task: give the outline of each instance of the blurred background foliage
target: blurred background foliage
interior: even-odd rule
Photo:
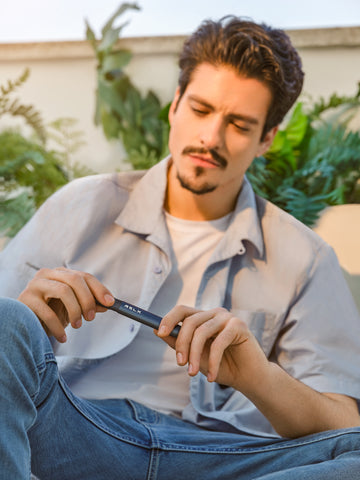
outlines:
[[[126,22],[117,27],[113,25],[128,9],[139,10],[139,6],[135,3],[123,3],[115,12],[105,24],[101,31],[101,38],[97,39],[94,32],[88,23],[86,23],[86,37],[93,49],[97,60],[97,80],[95,124],[102,126],[105,136],[109,139],[120,139],[127,153],[126,159],[134,169],[145,169],[155,164],[168,153],[167,143],[169,128],[166,112],[168,106],[162,107],[159,98],[152,90],[142,94],[134,84],[124,70],[132,58],[132,53],[128,50],[119,48],[118,41]]]
[[[11,128],[7,126],[0,131],[0,234],[11,237],[29,220],[37,208],[57,189],[76,177],[91,173],[86,167],[71,164],[70,155],[82,146],[82,133],[74,129],[76,120],[67,118],[59,119],[45,126],[40,113],[33,105],[23,105],[18,98],[14,98],[15,90],[22,86],[29,76],[29,70],[25,70],[18,79],[8,81],[6,85],[0,85],[0,116],[2,123],[7,124],[7,117],[18,117],[24,123]],[[48,145],[50,139],[55,147],[51,149]]]
[[[302,102],[298,102],[285,126],[279,130],[271,147],[265,155],[256,159],[248,170],[247,175],[256,192],[290,213],[307,225],[313,226],[322,210],[327,206],[348,203],[360,203],[360,136],[359,131],[349,128],[350,122],[359,111],[360,101],[360,83],[353,97],[343,97],[333,94],[329,100],[322,99],[318,102],[305,106]]]

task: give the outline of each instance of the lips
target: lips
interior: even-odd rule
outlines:
[[[214,149],[208,150],[204,148],[199,147],[189,146],[185,147],[182,153],[184,155],[188,155],[193,163],[194,163],[198,166],[201,166],[205,168],[218,168],[225,169],[227,166],[227,160]]]
[[[191,154],[191,152],[188,156],[190,157],[191,161],[197,165],[197,166],[201,166],[205,168],[218,168],[222,166],[215,160],[210,156],[206,156],[197,154]]]

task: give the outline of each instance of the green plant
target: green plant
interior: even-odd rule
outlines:
[[[120,34],[126,23],[114,28],[114,22],[125,12],[130,9],[140,10],[137,4],[123,3],[105,24],[101,31],[102,37],[98,41],[94,32],[86,21],[86,38],[90,43],[95,53],[97,61],[97,82],[95,124],[101,124],[107,139],[117,138],[121,140],[127,153],[127,161],[136,169],[148,168],[156,163],[167,154],[168,122],[164,120],[163,109],[158,98],[154,92],[148,91],[144,96],[140,93],[124,70],[132,57],[131,51],[116,47]]]
[[[18,98],[13,99],[13,92],[26,81],[30,72],[26,70],[16,81],[8,81],[6,86],[0,86],[0,116],[9,115],[13,117],[22,117],[27,126],[31,127],[32,135],[27,137],[22,133],[20,127],[14,128],[7,128],[0,132],[0,234],[12,237],[28,221],[38,207],[58,188],[73,178],[89,172],[88,170],[71,165],[69,156],[80,145],[79,132],[75,132],[75,136],[71,141],[71,135],[68,131],[72,124],[70,119],[61,119],[45,127],[40,114],[32,105],[23,105]],[[50,132],[53,141],[57,144],[58,149],[49,149],[45,144]]]
[[[12,95],[17,88],[22,86],[28,78],[30,74],[29,69],[25,69],[23,73],[15,80],[8,80],[6,85],[0,85],[0,117],[4,115],[8,114],[14,117],[18,116],[23,118],[28,125],[35,131],[41,141],[45,142],[46,138],[46,134],[44,125],[39,111],[38,111],[31,105],[25,105],[21,103],[18,98],[13,99],[13,95]]]
[[[322,210],[329,205],[360,202],[359,182],[360,178],[360,135],[358,131],[351,131],[348,126],[351,114],[360,107],[360,84],[357,93],[352,97],[340,97],[335,94],[327,101],[321,99],[306,111],[302,102],[297,103],[286,126],[278,132],[271,147],[265,156],[255,159],[247,174],[256,192],[290,213],[309,226],[313,226]]]

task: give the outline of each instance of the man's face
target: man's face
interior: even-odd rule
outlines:
[[[241,187],[244,174],[254,158],[264,153],[270,145],[276,132],[276,127],[267,133],[264,139],[261,138],[267,114],[272,98],[269,88],[258,80],[241,76],[228,66],[214,66],[203,62],[194,72],[185,91],[179,101],[179,91],[176,92],[169,114],[171,127],[169,141],[169,147],[173,162],[171,169],[175,170],[177,181],[184,189],[198,195],[220,190],[224,195],[237,195]]]

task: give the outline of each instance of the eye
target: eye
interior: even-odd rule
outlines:
[[[192,106],[191,108],[193,112],[197,115],[202,116],[206,115],[208,112],[208,110],[206,109]]]
[[[250,130],[251,129],[247,126],[243,124],[235,123],[237,122],[232,122],[233,126],[235,127],[237,131],[239,131],[243,133],[249,132]]]

